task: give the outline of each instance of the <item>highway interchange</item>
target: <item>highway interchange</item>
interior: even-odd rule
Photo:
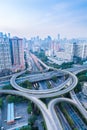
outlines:
[[[59,85],[58,87],[46,90],[42,91],[44,90],[30,90],[20,87],[16,82],[16,78],[20,75],[24,73],[25,71],[18,73],[13,75],[10,81],[11,85],[17,90],[0,90],[0,94],[9,94],[22,96],[30,100],[36,104],[40,110],[42,114],[46,124],[48,130],[63,130],[63,128],[60,122],[60,121],[57,116],[54,108],[55,104],[59,103],[60,102],[67,102],[76,106],[77,109],[83,114],[84,118],[86,118],[87,120],[87,112],[79,101],[73,89],[74,89],[78,82],[78,80],[76,76],[74,75],[77,74],[79,72],[80,72],[87,69],[87,66],[83,66],[79,67],[75,69],[73,68],[74,69],[65,70],[59,70],[59,71],[53,68],[50,69],[53,69],[54,71],[53,73],[55,74],[55,70],[59,72],[60,71],[63,73],[65,73],[69,75],[68,79]],[[48,109],[47,106],[39,99],[42,98],[55,97],[60,96],[66,93],[68,93],[69,91],[72,99],[66,98],[56,98],[51,100],[48,105]],[[39,62],[48,70],[51,68],[50,67],[44,64],[41,60],[37,58],[38,62]],[[39,80],[41,78],[42,80],[42,77],[43,73],[38,76]],[[46,71],[45,73],[45,77],[46,76],[49,76],[49,74],[47,71],[47,75],[46,75]],[[35,77],[33,74],[33,81]],[[49,78],[50,80],[50,77]]]

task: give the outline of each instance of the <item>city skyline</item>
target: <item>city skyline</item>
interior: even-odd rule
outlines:
[[[87,14],[86,16],[87,8],[87,1],[85,0],[76,0],[75,2],[73,1],[65,0],[67,1],[61,0],[51,0],[53,1],[47,0],[49,1],[43,0],[2,0],[0,2],[0,19],[1,17],[0,26],[0,31],[5,32],[9,32],[13,35],[16,35],[20,37],[26,37],[28,38],[39,35],[42,38],[47,37],[45,36],[50,35],[53,37],[57,37],[58,32],[59,33],[64,37],[69,37],[67,38],[76,37],[87,37],[87,32],[86,34],[87,28]]]

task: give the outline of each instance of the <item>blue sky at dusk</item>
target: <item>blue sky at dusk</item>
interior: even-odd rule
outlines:
[[[64,37],[72,38],[73,37],[87,37],[87,0],[0,0],[0,31],[8,33],[9,31],[12,35],[16,35],[20,37],[25,37],[30,38],[30,37],[39,35],[41,38],[48,36],[46,35],[50,35],[53,37],[57,37],[58,32],[59,33]]]

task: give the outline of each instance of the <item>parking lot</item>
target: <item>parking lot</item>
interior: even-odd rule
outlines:
[[[15,117],[17,117],[21,116],[21,118],[20,119],[16,119],[13,124],[7,124],[7,120],[6,122],[7,118],[7,105],[6,101],[4,101],[3,106],[1,117],[2,121],[1,122],[1,126],[4,127],[5,130],[9,130],[13,128],[14,126],[16,129],[16,125],[18,128],[18,126],[22,126],[23,123],[23,125],[28,123],[29,114],[27,113],[27,109],[28,103],[27,102],[23,103],[20,103],[14,104],[14,111]]]

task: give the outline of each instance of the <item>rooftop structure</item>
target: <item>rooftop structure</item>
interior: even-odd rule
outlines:
[[[7,123],[10,124],[14,122],[14,103],[9,103],[7,109]]]

